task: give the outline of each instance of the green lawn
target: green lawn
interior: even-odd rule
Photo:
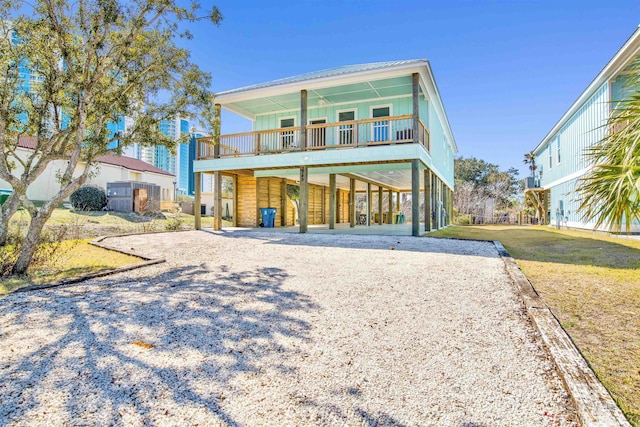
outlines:
[[[186,214],[167,214],[154,218],[130,214],[98,211],[94,212],[75,212],[68,209],[55,209],[45,228],[64,230],[64,242],[59,250],[64,254],[53,262],[47,262],[42,265],[32,266],[25,277],[0,277],[0,295],[8,293],[25,286],[49,283],[107,269],[139,263],[141,259],[96,247],[87,243],[94,237],[133,233],[144,233],[194,229],[194,216]],[[26,232],[29,222],[28,212],[21,210],[11,220],[11,227]],[[213,227],[213,217],[202,216],[202,226],[206,228]],[[223,220],[223,226],[231,226],[229,222]]]
[[[98,211],[86,212],[77,212],[67,209],[60,208],[55,210],[47,223],[47,227],[66,227],[68,238],[80,239],[108,235],[170,231],[178,229],[187,230],[194,228],[194,216],[182,213],[174,214],[164,214],[158,217],[146,217],[133,213],[125,213]],[[17,212],[11,221],[11,226],[26,229],[29,222],[29,217],[27,212],[23,210]],[[202,216],[202,226],[206,228],[213,227],[213,216]],[[223,220],[223,226],[228,226],[232,224]]]
[[[551,309],[594,370],[634,426],[640,426],[640,240],[585,231],[559,230],[543,226],[455,226],[429,234],[430,236],[488,240],[499,240],[516,260],[544,301]]]
[[[57,282],[63,279],[67,279],[102,270],[130,265],[142,262],[140,258],[100,248],[88,243],[91,239],[76,241],[64,241],[58,251],[59,257],[46,264],[31,267],[27,276],[19,277],[0,278],[0,295],[6,294],[22,287]]]

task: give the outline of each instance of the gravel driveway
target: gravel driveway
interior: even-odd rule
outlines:
[[[107,244],[167,259],[165,263],[71,286],[13,295],[0,300],[0,425],[61,425],[253,426],[343,425],[364,426],[540,426],[575,425],[575,417],[565,390],[522,307],[494,246],[490,243],[402,237],[191,231],[106,239]]]

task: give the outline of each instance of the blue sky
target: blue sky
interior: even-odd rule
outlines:
[[[202,23],[193,26],[194,40],[184,44],[191,49],[194,62],[213,75],[213,91],[221,91],[318,70],[344,65],[391,60],[426,58],[430,60],[461,157],[473,156],[498,164],[501,168],[518,167],[525,176],[527,171],[522,163],[523,155],[536,146],[640,23],[640,2],[623,0],[610,1],[481,1],[289,1],[223,1],[215,1],[225,18],[220,27]],[[222,120],[222,134],[250,130],[250,121],[224,113]]]

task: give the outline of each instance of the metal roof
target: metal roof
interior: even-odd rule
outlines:
[[[95,157],[95,162],[119,166],[134,171],[154,173],[171,176],[175,175],[141,160],[125,156],[119,156],[107,154]],[[31,150],[35,150],[37,146],[37,138],[32,136],[21,135],[18,142],[18,147],[19,147]]]
[[[376,95],[365,99],[381,98],[380,89],[387,91],[400,88],[406,84],[399,84],[398,79],[416,73],[420,73],[420,87],[433,99],[435,110],[442,120],[448,142],[454,153],[458,151],[430,64],[427,59],[413,59],[342,66],[303,74],[221,92],[216,94],[216,101],[225,109],[252,120],[259,114],[271,113],[277,111],[293,111],[299,108],[299,98],[288,99],[288,95],[296,93],[303,89],[308,90],[310,95],[308,101],[310,106],[324,99],[336,105],[340,102],[334,99],[341,94],[332,89],[344,88],[351,96],[362,90],[351,86],[366,84],[367,88]],[[275,110],[261,108],[270,105],[278,106]],[[375,88],[378,83],[385,89]],[[409,80],[409,91],[410,95],[411,85]],[[396,96],[393,94],[384,96]]]
[[[637,55],[640,48],[640,25],[627,40],[618,50],[609,62],[608,62],[576,100],[546,135],[533,151],[537,155],[543,148],[563,127],[578,111],[598,89],[602,85],[617,74]]]
[[[324,78],[364,72],[380,70],[388,68],[418,64],[423,63],[429,63],[424,59],[411,60],[391,61],[362,64],[342,66],[318,71],[312,72],[290,77],[275,80],[263,83],[230,90],[217,93],[218,96],[232,94],[259,89],[288,84]]]

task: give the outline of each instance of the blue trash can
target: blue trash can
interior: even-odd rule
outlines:
[[[263,227],[268,228],[274,228],[275,224],[275,217],[277,209],[275,208],[261,208],[262,224]]]

